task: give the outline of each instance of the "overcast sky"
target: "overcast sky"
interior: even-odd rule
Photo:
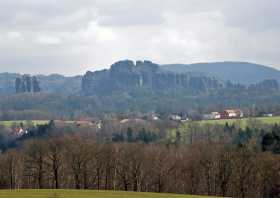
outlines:
[[[83,73],[88,70],[96,70],[109,67],[113,62],[124,59],[141,60],[145,59],[160,63],[187,63],[231,60],[252,62],[270,65],[280,69],[280,0],[0,0],[0,72],[39,73],[58,73],[70,75]]]

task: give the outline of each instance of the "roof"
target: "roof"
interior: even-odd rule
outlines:
[[[241,110],[239,109],[228,109],[224,111],[227,111],[225,112],[232,113],[241,112]]]

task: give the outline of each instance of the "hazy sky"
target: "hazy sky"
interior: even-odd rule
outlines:
[[[81,74],[88,70],[95,70],[108,67],[115,61],[123,59],[141,60],[146,59],[159,63],[186,63],[229,60],[246,61],[265,64],[280,68],[280,0],[0,0],[0,72],[43,73]]]

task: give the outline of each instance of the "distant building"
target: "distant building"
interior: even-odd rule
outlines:
[[[181,122],[185,122],[190,121],[190,119],[186,117],[187,118],[182,118]]]
[[[176,114],[171,114],[173,115],[169,115],[168,117],[170,120],[177,121],[181,121],[182,119],[182,117],[181,116]]]
[[[21,136],[28,133],[28,131],[20,127],[18,128],[16,128],[15,131],[16,135],[20,137]]]
[[[156,121],[160,119],[159,118],[158,116],[152,116],[152,120]]]
[[[147,116],[147,120],[157,121],[160,120],[160,119],[157,114],[153,113],[151,113]]]
[[[240,118],[244,117],[244,115],[242,111],[243,110],[237,109],[228,109],[226,110],[225,110],[221,112],[212,112],[209,114],[205,114],[203,115],[203,119],[210,120],[227,119],[236,118]]]
[[[221,119],[225,119],[236,118],[240,118],[244,117],[243,111],[239,109],[227,109],[220,113],[221,117]]]

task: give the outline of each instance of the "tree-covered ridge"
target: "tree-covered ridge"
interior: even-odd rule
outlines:
[[[280,70],[264,65],[245,62],[211,62],[209,63],[202,63],[188,64],[190,65],[184,64],[176,64],[162,65],[162,69],[168,71],[172,71],[178,73],[193,72],[197,72],[202,73],[205,75],[214,76],[225,81],[231,81],[235,83],[239,83],[248,85],[255,84],[267,79],[275,79],[280,81]]]

